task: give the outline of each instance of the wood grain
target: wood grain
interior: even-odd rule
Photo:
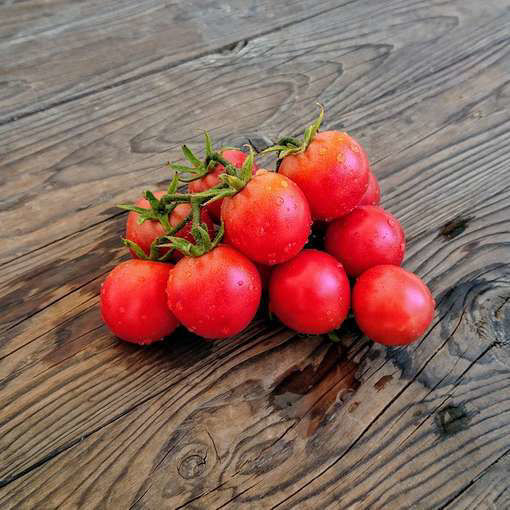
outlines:
[[[1,275],[0,412],[0,505],[6,508],[472,508],[505,508],[509,421],[510,255],[510,187],[508,180],[509,95],[508,12],[502,2],[378,2],[357,2],[250,41],[238,54],[208,56],[56,107],[0,128],[7,147],[0,176],[4,203],[0,218],[10,233],[4,238]],[[116,341],[100,323],[96,299],[102,277],[123,255],[117,244],[124,218],[113,210],[114,203],[135,197],[134,190],[162,181],[159,165],[183,140],[197,144],[199,127],[210,129],[219,140],[231,143],[249,139],[263,143],[287,129],[295,133],[314,116],[316,98],[327,106],[327,127],[347,128],[366,146],[383,189],[383,204],[402,220],[408,237],[407,266],[428,281],[439,304],[436,321],[424,340],[405,349],[385,349],[362,338],[350,321],[344,329],[341,347],[331,346],[324,338],[302,338],[260,317],[247,331],[232,341],[205,343],[181,331],[161,345],[141,350]]]
[[[218,2],[207,0],[189,0],[185,2],[167,2],[160,0],[69,1],[55,0],[30,0],[21,2],[0,2],[0,70],[0,125],[11,121],[96,92],[100,90],[113,88],[127,81],[133,81],[162,70],[167,70],[195,57],[217,53],[224,54],[237,53],[248,39],[340,7],[344,2],[322,0],[307,4],[295,0]]]

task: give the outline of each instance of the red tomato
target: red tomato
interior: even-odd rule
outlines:
[[[363,333],[376,342],[386,345],[405,345],[418,339],[428,328],[434,316],[435,302],[428,288],[419,277],[399,267],[391,265],[381,265],[372,268],[365,272],[357,279],[353,291],[353,310],[356,321]]]
[[[302,189],[309,203],[313,219],[331,220],[346,214],[358,205],[367,189],[369,172],[368,160],[361,145],[346,133],[335,131],[325,131],[317,134],[304,152],[287,156],[282,159],[278,172],[293,180]]]
[[[100,295],[100,308],[102,319],[113,333],[123,340],[138,344],[148,344],[161,340],[172,333],[179,324],[176,318],[168,309],[165,290],[172,265],[146,260],[131,259],[120,264],[111,271],[102,285]]]
[[[304,246],[309,236],[311,224],[310,209],[302,192],[293,182],[282,175],[264,170],[259,170],[243,189],[233,196],[224,199],[221,213],[225,228],[225,240],[251,259],[261,264],[274,265],[288,260],[297,254]]]
[[[322,334],[338,328],[342,323],[348,314],[350,298],[350,287],[348,279],[342,265],[335,259],[326,253],[312,249],[305,249],[294,258],[275,268],[272,273],[269,286],[270,300],[270,309],[285,325],[301,333],[316,334]]]
[[[147,220],[140,224],[138,222],[138,213],[131,211],[128,215],[126,226],[126,238],[138,244],[143,251],[149,256],[152,242],[165,234],[164,229],[159,221]],[[169,217],[169,224],[174,227],[184,220],[191,212],[191,205],[186,203],[177,205]],[[183,238],[191,242],[195,242],[191,232],[192,225],[190,221],[174,235]],[[214,236],[214,225],[207,211],[204,208],[201,212],[201,222],[206,224],[210,235]],[[143,208],[150,208],[149,202],[144,198],[140,198],[134,205]],[[176,251],[172,255],[174,262],[183,256]],[[153,193],[158,199],[165,194],[165,190]],[[160,248],[160,255],[167,253],[169,248]],[[136,254],[131,250],[132,257],[136,258]]]
[[[190,182],[188,186],[189,191],[195,193],[207,190],[213,187],[219,183],[219,176],[225,172],[225,167],[221,164],[218,163],[210,173],[200,179]],[[221,152],[222,156],[235,167],[241,168],[247,157],[247,154],[237,149],[226,149]],[[218,200],[207,205],[207,209],[212,218],[216,221],[220,222],[220,213],[223,200]],[[253,173],[255,173],[258,168],[254,162],[253,167]]]
[[[191,331],[205,338],[215,339],[229,337],[242,331],[252,320],[257,310],[261,296],[261,283],[259,274],[255,266],[250,260],[230,246],[220,245],[200,257],[183,257],[170,273],[167,286],[168,306],[183,325]]]
[[[327,229],[325,240],[325,249],[342,263],[349,277],[356,277],[371,267],[384,264],[400,265],[404,257],[405,245],[405,237],[404,232],[398,220],[388,212],[377,206],[360,206],[347,215],[332,222]]]
[[[372,205],[376,206],[380,204],[380,187],[378,182],[374,174],[370,170],[369,174],[368,187],[359,204],[360,205]]]

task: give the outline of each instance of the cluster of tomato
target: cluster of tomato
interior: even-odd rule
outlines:
[[[403,345],[418,339],[432,322],[435,303],[428,288],[418,277],[400,267],[405,252],[405,235],[397,219],[380,207],[380,188],[361,145],[346,133],[335,131],[319,131],[323,113],[322,107],[320,117],[305,130],[303,139],[285,137],[264,152],[278,152],[277,172],[258,169],[252,147],[247,153],[237,149],[214,150],[206,133],[205,159],[200,159],[185,145],[182,152],[191,165],[170,164],[176,172],[168,190],[152,193],[148,191],[136,204],[119,206],[129,211],[124,242],[134,257],[113,269],[102,286],[100,300],[102,317],[113,333],[125,341],[148,345],[167,336],[180,325],[207,339],[227,338],[238,333],[248,326],[260,305],[262,293],[268,290],[270,311],[284,324],[300,333],[323,334],[336,331],[346,318],[351,307],[357,324],[368,337],[386,345]],[[188,183],[188,190],[180,193],[177,188],[179,181]],[[320,249],[310,247],[310,237],[319,242]]]

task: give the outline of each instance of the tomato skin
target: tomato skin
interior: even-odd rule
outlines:
[[[380,199],[381,193],[379,184],[375,176],[371,170],[369,173],[368,187],[359,204],[360,205],[372,205],[376,206],[380,204]]]
[[[229,337],[242,331],[252,320],[260,303],[261,293],[261,280],[255,265],[246,257],[230,246],[220,244],[211,251],[199,257],[183,257],[169,274],[167,290],[169,308],[187,329],[205,338],[216,339]]]
[[[362,274],[357,280],[354,286],[352,300],[354,315],[357,323],[363,333],[374,341],[388,346],[397,345],[405,345],[415,341],[423,335],[432,321],[434,314],[435,302],[427,286],[419,277],[399,267],[391,265],[380,265],[372,268]]]
[[[404,258],[405,246],[405,237],[403,229],[397,219],[388,212],[378,206],[360,206],[347,215],[332,222],[328,227],[325,238],[325,249],[342,263],[349,277],[356,277],[371,267],[383,264],[391,264],[399,266]]]
[[[138,244],[143,251],[149,256],[152,242],[165,234],[164,229],[159,221],[147,220],[140,224],[138,222],[138,213],[131,211],[128,215],[126,226],[126,238]],[[171,226],[176,226],[190,214],[192,205],[185,203],[176,206],[174,210],[169,216],[169,222]],[[195,241],[191,233],[192,224],[189,222],[180,230],[175,235],[194,243]],[[211,237],[214,237],[214,225],[207,211],[202,208],[201,215],[201,221],[206,224]],[[144,208],[151,208],[149,203],[145,198],[141,198],[135,202],[136,206]],[[175,250],[171,257],[175,262],[183,256]],[[158,199],[165,194],[165,190],[153,193]],[[160,256],[168,252],[169,248],[160,248]],[[130,249],[132,256],[136,258],[136,254]]]
[[[341,264],[334,258],[328,254],[314,249],[305,249],[294,258],[275,268],[272,273],[269,286],[270,300],[270,309],[285,325],[298,332],[310,334],[322,334],[338,328],[345,319],[349,311],[350,295],[350,288],[349,281]]]
[[[336,131],[325,131],[317,134],[303,153],[286,156],[281,162],[278,172],[293,180],[301,189],[309,202],[313,219],[331,220],[344,215],[351,211],[358,205],[367,189],[369,176],[369,166],[367,156],[359,143],[347,134]]]
[[[179,322],[169,310],[167,305],[165,292],[169,274],[173,266],[169,264],[151,261],[135,259],[131,259],[117,265],[108,275],[101,287],[100,296],[100,305],[101,317],[111,331],[122,340],[141,345],[150,344],[160,340],[169,335],[178,327]]]
[[[189,183],[188,188],[189,191],[195,193],[212,188],[220,182],[219,177],[221,174],[225,173],[225,167],[221,164],[218,163],[211,172],[202,178]],[[248,155],[240,150],[234,149],[226,149],[221,152],[221,155],[229,162],[237,168],[241,168]],[[216,222],[220,221],[222,200],[217,200],[207,205],[206,208],[210,215]],[[253,165],[253,174],[257,171],[258,167],[255,162]]]
[[[283,175],[260,169],[243,189],[233,196],[224,199],[221,213],[225,228],[225,240],[252,260],[258,263],[271,266],[288,260],[297,254],[304,246],[310,233],[311,221],[310,210],[305,197],[297,185]]]

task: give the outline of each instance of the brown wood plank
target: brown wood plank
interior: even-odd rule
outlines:
[[[220,51],[226,53],[237,52],[246,40],[341,6],[343,2],[320,0],[312,4],[293,0],[261,0],[256,2],[244,0],[233,3],[192,0],[184,2],[170,2],[159,0],[91,0],[85,1],[30,0],[21,2],[0,2],[0,124],[103,89],[113,87],[125,81],[134,80],[159,70],[168,69],[183,61]]]
[[[182,131],[174,127],[167,139],[168,112],[153,105],[166,92],[159,79],[148,78],[152,108],[142,115],[131,83],[117,89],[117,101],[105,91],[91,107],[88,99],[59,107],[54,119],[19,121],[20,134],[11,132],[11,149],[27,158],[7,168],[15,179],[31,156],[42,163],[49,154],[77,154],[60,186],[71,189],[78,172],[96,172],[96,178],[81,184],[75,203],[68,205],[71,227],[59,225],[63,240],[3,266],[3,326],[9,328],[1,348],[1,399],[8,404],[0,411],[1,476],[7,484],[0,492],[2,506],[160,508],[186,504],[191,508],[265,508],[368,507],[448,504],[478,476],[487,472],[508,447],[508,374],[509,218],[510,202],[506,163],[508,156],[507,34],[508,12],[481,21],[475,4],[463,8],[391,2],[375,10],[369,1],[341,11],[345,31],[338,35],[339,20],[328,16],[296,26],[248,43],[242,61],[233,56],[212,63],[208,57],[189,65],[187,88],[203,79],[202,67],[214,74],[234,66],[217,84],[222,93],[206,102],[228,117],[219,128],[216,117],[195,115]],[[116,242],[122,227],[122,217],[90,227],[94,213],[104,210],[104,221],[112,215],[111,206],[130,189],[162,178],[154,170],[168,145],[195,137],[195,126],[215,127],[220,138],[273,137],[288,124],[293,130],[311,117],[316,97],[327,105],[329,126],[346,125],[367,147],[383,185],[384,205],[402,219],[410,240],[406,265],[426,278],[440,302],[438,323],[423,343],[393,352],[373,346],[346,331],[345,349],[360,366],[355,374],[361,385],[348,400],[331,403],[342,388],[355,388],[349,365],[320,339],[299,339],[260,320],[235,343],[205,344],[181,334],[165,345],[142,351],[117,342],[100,326],[96,303],[101,275],[120,257]],[[317,371],[315,388],[303,397],[282,394],[282,382],[296,366]],[[103,206],[93,206],[76,222],[75,212],[96,182],[116,190]],[[447,405],[466,411],[457,434],[440,435]],[[104,105],[84,132],[73,128],[97,104]],[[122,151],[121,139],[136,140],[146,159]],[[19,246],[44,242],[41,234],[20,235]],[[237,88],[247,115],[239,117],[231,97]],[[210,83],[179,99],[193,105]],[[176,116],[184,116],[185,106],[167,102]],[[114,171],[136,159],[127,177]],[[23,130],[37,141],[23,148]],[[458,215],[457,228],[442,228]],[[109,165],[113,148],[121,162]],[[67,165],[54,165],[54,175],[60,175]],[[48,243],[60,229],[50,225]],[[100,169],[108,167],[110,178],[101,178]],[[85,138],[96,128],[96,138]]]

